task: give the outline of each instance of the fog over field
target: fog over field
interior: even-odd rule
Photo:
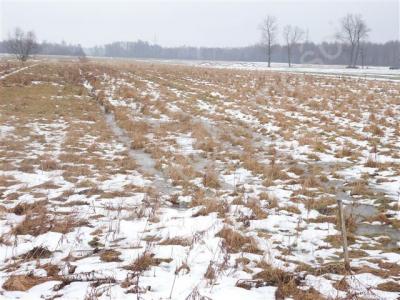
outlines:
[[[259,41],[259,33],[257,26],[266,15],[275,15],[281,24],[295,24],[307,30],[309,39],[316,42],[328,41],[334,38],[333,33],[337,26],[337,19],[348,13],[362,14],[372,30],[370,37],[371,42],[383,42],[399,39],[399,2],[394,0],[372,1],[347,1],[341,0],[337,1],[319,0],[305,1],[299,0],[283,1],[145,1],[13,1],[1,0],[1,33],[3,40],[14,27],[19,26],[26,30],[34,30],[41,39],[53,42],[67,41],[73,43],[81,43],[85,48],[117,41],[133,41],[139,39],[158,43],[163,46],[183,46],[234,47],[251,45]]]

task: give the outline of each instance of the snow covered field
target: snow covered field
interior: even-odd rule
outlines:
[[[364,68],[353,69],[349,69],[342,65],[329,65],[307,64],[294,64],[289,69],[287,63],[272,63],[271,69],[268,67],[266,62],[255,62],[233,61],[213,61],[191,60],[152,60],[151,59],[142,61],[151,61],[161,63],[182,65],[197,66],[209,68],[232,69],[247,70],[274,71],[306,74],[312,74],[338,77],[343,76],[368,79],[400,81],[400,70],[392,70],[388,67],[368,66]]]
[[[9,299],[356,299],[398,299],[400,294],[400,98],[399,71],[302,68],[264,70],[263,64],[137,62],[118,60],[102,60],[80,63],[66,59],[58,61],[41,59],[22,69],[9,62],[0,63],[0,298]],[[344,270],[340,230],[337,215],[337,198],[344,201],[352,272]],[[357,78],[339,76],[339,70],[348,76],[357,73]]]

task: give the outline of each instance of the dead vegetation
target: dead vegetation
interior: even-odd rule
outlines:
[[[52,279],[50,279],[46,277],[39,277],[32,275],[12,275],[5,281],[2,287],[7,291],[27,291],[33,287],[39,284],[41,284]]]
[[[225,245],[228,251],[234,253],[240,252],[259,253],[261,252],[257,245],[257,243],[252,237],[245,236],[238,232],[228,227],[224,227],[216,236],[223,238],[225,242]]]
[[[239,280],[236,285],[249,291],[265,286],[276,286],[276,299],[324,299],[320,293],[305,285],[304,275],[323,276],[338,291],[348,292],[352,289],[344,279],[330,278],[332,274],[344,277],[337,211],[337,198],[344,196],[349,201],[374,204],[380,211],[376,215],[362,219],[368,223],[376,222],[394,229],[400,226],[395,217],[396,199],[387,200],[376,190],[396,182],[397,171],[399,120],[396,112],[399,96],[395,83],[272,72],[199,68],[141,63],[114,62],[105,61],[80,64],[68,62],[41,63],[37,70],[9,77],[0,83],[0,121],[3,126],[0,143],[0,195],[2,199],[0,214],[7,221],[0,241],[10,252],[22,242],[52,232],[61,234],[60,244],[54,252],[44,245],[11,257],[13,262],[6,266],[17,274],[25,272],[25,264],[35,262],[47,272],[47,277],[10,274],[3,286],[4,291],[27,291],[32,287],[50,280],[62,281],[54,290],[61,290],[74,281],[90,281],[91,293],[117,285],[127,293],[153,293],[157,287],[141,285],[142,277],[150,281],[173,270],[168,280],[177,282],[187,275],[195,288],[190,295],[202,298],[203,286],[218,285],[221,278],[232,275],[230,267],[252,279]],[[395,252],[390,238],[359,237],[356,217],[346,217],[350,255],[361,267],[352,268],[355,273],[371,273],[386,280],[373,289],[395,293],[399,288],[397,281],[398,265],[388,262],[384,255],[377,254],[376,267],[361,265],[370,258],[368,250],[379,250],[383,253]],[[124,268],[128,275],[122,284],[114,279],[73,274],[77,265],[94,255],[98,262]],[[112,116],[128,142],[122,141],[106,122]],[[140,254],[127,266],[122,259],[133,250]],[[192,253],[206,248],[201,267]],[[258,261],[269,256],[280,268]],[[156,254],[171,253],[171,258],[159,258]],[[186,255],[176,259],[179,250]],[[82,87],[89,82],[93,89]],[[174,299],[174,287],[169,292]],[[288,265],[294,272],[286,272]],[[71,277],[60,277],[68,272]],[[312,254],[303,254],[312,248]]]

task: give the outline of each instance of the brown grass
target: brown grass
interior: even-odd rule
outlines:
[[[217,172],[214,167],[210,165],[211,166],[208,166],[203,177],[203,184],[205,187],[214,188],[216,189],[220,187],[219,177]]]
[[[371,195],[372,193],[372,192],[368,187],[368,183],[362,180],[358,180],[350,184],[351,188],[351,195]]]
[[[261,280],[265,285],[277,286],[278,288],[275,293],[275,299],[284,299],[290,297],[296,300],[320,300],[325,299],[322,295],[312,288],[307,290],[303,290],[299,288],[300,284],[300,280],[295,274],[278,269],[264,263],[262,264],[263,270],[252,277],[257,280]]]
[[[154,259],[154,254],[146,252],[145,252],[136,259],[128,268],[130,270],[136,272],[142,272],[147,270],[152,266],[156,266],[159,264],[155,258]]]
[[[44,200],[40,201],[36,201],[32,203],[20,203],[18,204],[13,208],[9,211],[17,215],[23,215],[28,213],[29,211],[29,214],[40,213],[44,211],[46,209],[45,206],[47,203],[47,201]]]
[[[162,245],[179,245],[185,247],[190,245],[191,243],[190,239],[178,237],[173,237],[175,238],[168,238],[164,240],[157,244]]]
[[[9,291],[26,291],[39,284],[41,284],[51,279],[44,277],[39,277],[32,275],[12,275],[5,281],[2,287],[6,290]]]
[[[70,232],[76,227],[83,226],[88,224],[86,220],[80,220],[76,219],[72,216],[67,215],[62,217],[54,218],[56,217],[51,217],[46,208],[42,208],[41,210],[32,214],[28,213],[23,221],[15,226],[12,230],[12,234],[19,235],[25,235],[29,234],[35,236],[43,234],[49,231],[64,233],[64,234]]]
[[[253,238],[245,236],[234,230],[228,227],[224,227],[220,232],[218,232],[216,236],[223,238],[225,241],[227,249],[229,252],[234,253],[241,252],[241,251],[253,253],[260,253],[260,251],[257,246],[256,243]]]
[[[219,217],[224,217],[227,212],[228,212],[229,208],[228,204],[224,201],[220,201],[220,200],[213,198],[205,198],[202,196],[198,196],[193,199],[191,203],[192,208],[193,207],[200,206],[205,206],[199,210],[199,211],[193,215],[195,217],[200,216],[204,216],[214,212],[217,212]]]
[[[246,204],[245,206],[251,209],[253,213],[253,218],[256,219],[263,219],[267,217],[268,215],[264,209],[263,209],[259,200],[257,199],[249,199]]]
[[[389,292],[400,292],[400,284],[398,282],[392,281],[387,281],[389,282],[382,283],[377,285],[377,289]]]
[[[107,250],[105,250],[101,252],[100,256],[100,260],[104,262],[118,262],[122,261],[119,257],[119,256],[121,253],[121,252],[111,249]]]
[[[375,160],[371,157],[370,156],[364,165],[365,167],[376,168],[380,168],[381,164],[377,161]]]
[[[47,258],[51,257],[52,254],[53,253],[46,248],[42,247],[38,246],[40,247],[35,247],[29,251],[19,256],[19,258],[23,259],[24,260],[38,259],[43,258]]]
[[[40,168],[44,171],[51,171],[60,169],[60,168],[57,161],[53,159],[46,159],[41,161]]]
[[[295,280],[295,278],[294,274],[288,273],[280,269],[276,268],[273,267],[269,265],[263,264],[263,270],[253,276],[254,279],[260,279],[268,285],[277,286],[283,284],[287,284],[293,280]]]

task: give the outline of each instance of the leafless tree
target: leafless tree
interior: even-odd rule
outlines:
[[[304,33],[304,32],[300,27],[288,25],[284,27],[283,32],[283,37],[287,47],[288,63],[289,67],[291,67],[291,63],[292,53],[293,47],[300,42],[303,37]]]
[[[275,16],[268,15],[263,21],[260,25],[260,29],[262,34],[262,43],[266,45],[267,49],[267,53],[268,67],[272,66],[271,65],[271,61],[272,47],[275,43],[278,30],[277,20]]]
[[[34,32],[32,31],[25,32],[19,28],[16,28],[12,34],[10,34],[7,43],[8,51],[13,54],[14,54],[17,59],[23,63],[27,61],[31,57],[32,53],[36,50],[37,46],[36,37]]]
[[[355,67],[357,63],[358,58],[360,54],[360,46],[363,41],[367,38],[370,31],[365,22],[360,15],[348,14],[340,20],[340,28],[337,34],[338,38],[349,46],[350,51],[349,56],[349,67]]]

